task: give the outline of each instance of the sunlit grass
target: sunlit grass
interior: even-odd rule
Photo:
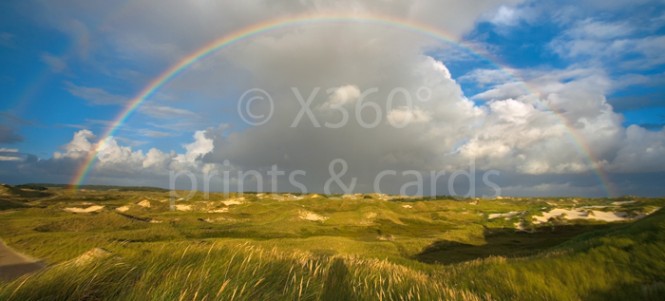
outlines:
[[[29,208],[15,207],[0,209],[0,235],[11,247],[44,260],[50,266],[40,272],[0,285],[0,300],[517,300],[599,300],[657,299],[665,293],[665,214],[662,210],[640,220],[606,225],[600,222],[558,220],[541,225],[532,233],[516,233],[512,224],[556,206],[610,204],[612,200],[466,200],[436,200],[382,201],[374,199],[337,199],[322,197],[284,202],[250,195],[242,203],[229,206],[219,203],[225,196],[212,195],[213,203],[203,200],[189,201],[193,211],[170,211],[165,192],[90,191],[71,199],[65,194],[43,199],[17,199],[12,202],[31,204]],[[96,203],[106,207],[100,213],[78,214],[64,212],[62,208]],[[639,212],[662,206],[664,200],[642,199],[636,204],[627,204],[625,208]],[[454,264],[429,264],[419,261],[424,251],[442,242],[450,244],[431,255],[435,261]],[[112,255],[81,263],[81,255],[99,247]],[[519,216],[489,220],[489,213],[522,212]],[[303,209],[325,219],[308,221],[300,215]],[[577,224],[575,232],[567,232],[560,224]],[[136,205],[145,198],[151,202],[150,209]],[[210,212],[209,208],[227,208],[226,212]],[[129,210],[121,214],[114,210],[127,205]],[[528,250],[510,249],[528,245]],[[448,260],[456,255],[464,260]],[[468,256],[466,249],[478,254]]]

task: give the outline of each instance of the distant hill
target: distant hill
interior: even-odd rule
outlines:
[[[4,184],[0,184],[0,196],[11,197],[46,197],[51,195],[51,193],[46,192],[41,189],[35,189],[23,188],[15,186]]]
[[[162,192],[166,192],[169,190],[162,188],[157,187],[141,186],[125,186],[103,185],[81,185],[77,188],[81,189],[94,190],[106,191],[110,190],[127,191],[143,191]],[[25,184],[17,185],[14,187],[25,189],[40,190],[44,190],[50,188],[71,188],[71,184],[64,184],[42,183],[27,183]]]

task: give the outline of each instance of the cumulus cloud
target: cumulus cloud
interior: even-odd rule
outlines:
[[[75,159],[86,158],[89,152],[93,151],[93,144],[90,140],[96,137],[90,130],[82,130],[75,133],[73,138],[64,148],[64,152],[57,152],[52,156],[56,159],[63,158],[71,158]]]
[[[163,187],[168,187],[169,172],[174,171],[190,171],[198,176],[205,164],[201,162],[201,157],[212,150],[212,141],[206,137],[205,131],[199,131],[194,134],[192,142],[183,146],[183,150],[179,153],[173,150],[166,152],[152,147],[146,152],[134,149],[130,146],[122,145],[116,137],[110,137],[100,142],[90,130],[83,129],[75,132],[70,142],[63,146],[62,152],[55,152],[51,158],[38,160],[33,156],[28,156],[20,154],[17,149],[0,149],[0,157],[6,157],[4,161],[14,161],[12,168],[18,169],[20,174],[33,173],[38,172],[49,176],[50,181],[67,182],[75,175],[75,171],[80,169],[89,157],[93,155],[95,161],[88,178],[88,182],[95,183],[119,184],[128,185],[153,185]]]

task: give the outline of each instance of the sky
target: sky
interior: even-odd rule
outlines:
[[[15,184],[32,182],[151,186],[218,191],[275,191],[341,193],[376,192],[413,195],[514,196],[588,196],[599,197],[629,195],[662,196],[665,192],[665,5],[665,1],[640,0],[528,1],[437,1],[433,0],[383,1],[258,1],[161,1],[8,0],[0,5],[0,182]],[[191,56],[213,42],[240,37],[239,33],[249,33],[200,57]],[[136,107],[118,123],[123,113],[135,103]],[[165,73],[175,66],[183,67],[171,76]],[[167,79],[158,86],[150,86],[161,77]]]

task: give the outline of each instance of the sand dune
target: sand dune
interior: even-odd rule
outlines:
[[[94,205],[87,208],[70,207],[62,209],[65,211],[75,213],[89,213],[98,212],[102,210],[105,206]]]
[[[299,213],[299,218],[303,220],[314,221],[320,221],[322,222],[328,219],[329,218],[316,214],[316,213],[304,210],[301,210]]]
[[[609,222],[622,221],[630,220],[630,219],[625,212],[608,212],[596,210],[588,210],[576,209],[566,210],[568,209],[555,208],[548,212],[543,212],[543,216],[533,216],[535,224],[548,222],[550,218],[561,217],[568,220],[583,219],[587,219],[603,221]]]

